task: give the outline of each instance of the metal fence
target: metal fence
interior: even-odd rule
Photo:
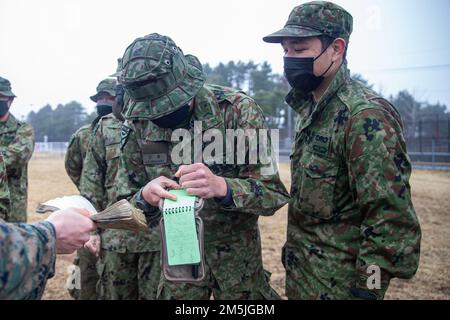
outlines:
[[[409,154],[413,162],[422,162],[434,164],[438,164],[441,163],[450,165],[450,119],[444,120],[423,120],[412,122],[405,122],[405,137],[407,144]]]
[[[69,143],[67,142],[36,142],[34,151],[33,156],[32,158],[37,159],[35,158],[53,157],[58,156],[63,158],[65,154]]]
[[[412,161],[416,167],[425,165],[434,166],[445,167],[450,170],[450,119],[443,120],[424,120],[412,122],[404,122],[404,134],[407,145],[408,153]],[[294,135],[293,126],[288,124],[287,127],[280,129],[280,141],[279,145],[280,151],[280,159],[288,161],[291,150],[293,141],[292,139]]]

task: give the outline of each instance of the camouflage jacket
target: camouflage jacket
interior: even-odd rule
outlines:
[[[29,124],[19,121],[11,114],[6,122],[0,122],[0,152],[3,156],[4,164],[6,171],[11,203],[9,214],[4,219],[9,222],[26,222],[27,218],[27,200],[28,180],[27,176],[28,168],[28,163],[34,150],[34,135],[32,127]]]
[[[117,197],[116,178],[119,164],[121,123],[113,114],[109,115],[102,117],[95,127],[89,145],[84,164],[80,185],[80,194],[90,200],[96,209],[100,211],[116,202]],[[116,230],[105,230],[101,232],[102,239],[101,243],[103,249],[124,252],[127,245],[125,241],[132,238],[132,233],[126,231]]]
[[[349,288],[367,289],[368,266],[375,265],[381,269],[381,289],[373,291],[378,298],[382,298],[391,277],[411,278],[418,268],[420,248],[421,230],[412,204],[409,180],[411,172],[410,160],[407,154],[400,115],[390,103],[358,82],[351,79],[345,63],[319,102],[315,104],[312,97],[300,97],[295,90],[290,92],[286,100],[297,113],[295,140],[291,157],[292,184],[291,189],[291,200],[289,205],[287,242],[284,249],[283,260],[288,274],[296,274],[299,288],[299,298],[313,299],[320,298],[352,298]]]
[[[207,199],[200,214],[203,220],[205,233],[204,237],[206,258],[221,288],[239,283],[243,277],[254,272],[261,261],[261,253],[258,223],[259,215],[269,216],[288,202],[289,196],[277,173],[261,175],[262,164],[246,164],[242,165],[226,164],[223,159],[224,164],[208,163],[209,168],[216,174],[225,178],[233,193],[233,204],[226,208],[214,199]],[[130,118],[123,127],[121,142],[121,168],[118,175],[119,198],[132,198],[132,202],[136,200],[137,192],[150,181],[160,176],[165,176],[172,179],[179,166],[174,164],[171,158],[172,149],[180,141],[171,141],[172,130],[160,128],[146,119],[139,118],[146,110],[133,110]],[[193,121],[201,121],[203,133],[208,129],[217,129],[225,136],[225,129],[266,129],[264,117],[260,108],[251,98],[241,92],[228,88],[210,85],[205,85],[196,96],[194,110],[189,131],[193,137]],[[160,250],[160,236],[158,223],[152,224],[149,232],[138,237],[132,251],[142,252]],[[236,266],[234,272],[229,272],[230,265]],[[248,156],[248,144],[244,153]],[[244,258],[242,248],[246,249]],[[235,151],[238,147],[234,143]],[[193,140],[187,140],[190,144]],[[206,145],[202,145],[202,151]]]
[[[0,219],[0,300],[9,299],[40,299],[44,291],[47,279],[54,277],[56,254],[56,236],[54,226],[49,222],[40,222],[33,224],[9,224]]]
[[[82,173],[83,167],[83,163],[88,149],[89,141],[91,135],[97,121],[96,119],[92,124],[88,124],[83,126],[76,131],[72,136],[69,143],[65,157],[65,168],[67,173],[72,181],[76,185],[77,189],[80,189],[80,181]]]
[[[6,219],[7,215],[10,211],[11,209],[11,205],[10,194],[8,184],[6,169],[3,158],[3,156],[0,152],[0,219]]]

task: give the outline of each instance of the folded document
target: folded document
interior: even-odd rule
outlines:
[[[40,204],[39,205],[36,210],[37,213],[44,213],[73,208],[85,209],[92,213],[91,218],[99,228],[106,229],[119,229],[128,230],[136,232],[148,229],[145,217],[141,210],[138,209],[133,206],[125,199],[119,201],[102,211],[98,213],[91,203],[85,198],[78,195],[66,196],[50,200]]]

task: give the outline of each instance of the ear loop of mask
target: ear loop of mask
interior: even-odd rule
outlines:
[[[314,58],[313,62],[314,62],[322,56],[325,52],[334,42],[334,39],[333,42],[328,45],[316,58]],[[318,77],[321,78],[319,77],[324,77],[324,75],[330,70],[334,63],[334,61],[332,61],[330,65],[325,72],[321,73],[323,74]]]

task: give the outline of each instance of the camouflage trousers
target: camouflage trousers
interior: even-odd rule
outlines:
[[[11,209],[7,214],[4,220],[7,222],[12,223],[26,223],[27,221],[27,212],[25,211],[20,211],[18,210],[15,212]]]
[[[100,260],[97,266],[100,279],[98,286],[99,299],[106,300],[152,300],[156,298],[157,290],[161,272],[160,263],[160,252],[132,253],[128,252],[124,253],[102,250]]]
[[[213,296],[215,300],[279,300],[280,296],[276,292],[269,284],[270,278],[270,273],[262,269],[258,270],[251,276],[244,281],[230,288],[222,290],[218,284],[208,264],[205,264],[206,274],[205,278],[200,284],[178,283],[167,281],[162,274],[160,284],[158,290],[158,300],[208,300]]]
[[[302,250],[291,245],[284,245],[282,255],[282,262],[286,272],[285,289],[286,287],[286,295],[289,300],[354,300],[359,299],[352,295],[350,289],[356,285],[358,275],[355,268],[351,267],[357,263],[354,262],[347,265],[340,263],[340,261],[327,261],[327,258],[317,259]],[[388,285],[382,287],[382,290],[378,290],[379,299],[383,299]]]
[[[73,261],[74,266],[78,267],[78,271],[74,271],[74,272],[70,277],[71,286],[68,289],[69,293],[74,299],[79,300],[97,300],[97,294],[96,289],[99,278],[97,271],[96,265],[98,259],[87,250],[85,249],[81,249],[77,251],[77,255]],[[80,276],[79,283],[79,287],[77,288],[75,277]]]

